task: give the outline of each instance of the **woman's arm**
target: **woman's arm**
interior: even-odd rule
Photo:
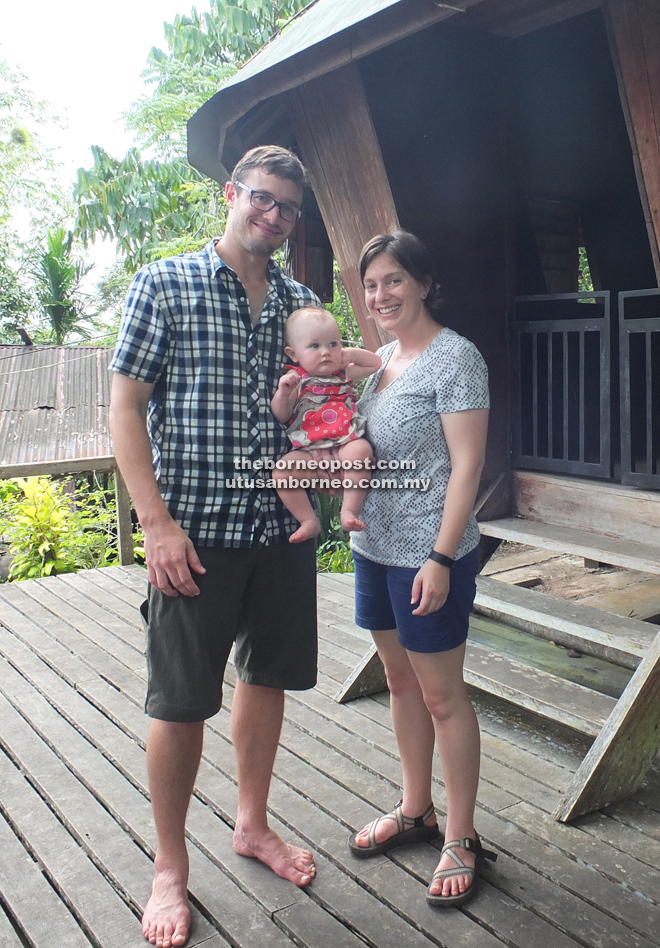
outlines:
[[[347,347],[342,350],[342,366],[346,371],[346,376],[349,381],[358,381],[367,377],[375,372],[381,367],[382,361],[380,357],[372,351],[355,347]]]
[[[484,462],[488,421],[488,409],[473,409],[440,415],[451,461],[451,471],[445,499],[442,523],[433,549],[453,559],[461,541],[474,505]],[[412,602],[420,602],[412,614],[423,615],[436,611],[443,605],[449,592],[450,574],[449,568],[428,559],[415,576],[412,594]]]

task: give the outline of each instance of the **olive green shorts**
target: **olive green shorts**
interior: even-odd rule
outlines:
[[[234,642],[234,662],[239,678],[246,683],[287,690],[305,690],[315,686],[317,653],[315,540],[297,544],[284,543],[252,549],[196,547],[206,574],[192,574],[201,592],[198,596],[167,597],[152,585],[142,609],[147,637],[148,686],[145,710],[151,717],[174,722],[204,721],[221,710],[223,674]]]

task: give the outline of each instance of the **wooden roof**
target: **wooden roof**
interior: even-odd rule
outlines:
[[[108,424],[109,390],[109,365],[113,350],[107,347],[27,346],[0,346],[0,475],[4,477],[18,476],[27,472],[26,465],[56,461],[53,471],[84,470],[104,467],[103,458],[109,465],[113,454]]]
[[[244,67],[192,116],[188,123],[188,158],[194,167],[222,183],[229,177],[224,161],[232,167],[231,152],[225,154],[226,137],[236,122],[261,103],[441,21],[450,19],[458,25],[509,36],[517,36],[601,6],[599,0],[453,0],[446,3],[435,0],[360,0],[315,0],[280,34],[254,56]]]

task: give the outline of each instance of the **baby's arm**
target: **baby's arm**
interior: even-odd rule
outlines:
[[[355,347],[347,347],[342,350],[342,366],[346,371],[347,379],[351,381],[357,381],[365,378],[371,375],[381,367],[382,361],[380,357],[375,353],[369,350]]]
[[[299,375],[293,370],[289,370],[279,381],[278,388],[271,402],[271,410],[276,420],[282,424],[286,424],[292,416],[294,407],[298,396],[298,391]]]

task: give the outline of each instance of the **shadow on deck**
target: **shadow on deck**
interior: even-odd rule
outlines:
[[[315,851],[319,875],[305,892],[277,878],[260,864],[233,854],[231,832],[236,803],[235,762],[228,729],[234,670],[228,670],[224,709],[208,723],[204,755],[188,820],[194,928],[189,945],[248,948],[363,948],[419,948],[423,945],[534,948],[649,948],[660,943],[660,774],[654,769],[634,798],[566,826],[551,818],[561,792],[584,755],[585,743],[551,726],[477,697],[483,740],[483,761],[477,827],[487,843],[501,854],[496,866],[486,868],[479,896],[462,911],[436,912],[425,903],[425,888],[439,856],[431,845],[403,848],[365,862],[352,858],[345,843],[349,832],[392,806],[399,792],[399,766],[385,694],[339,706],[332,697],[369,644],[367,635],[353,625],[350,578],[324,575],[319,584],[321,650],[319,685],[311,692],[289,694],[270,798],[271,823],[287,840],[301,842]],[[149,894],[154,828],[146,790],[143,641],[137,607],[143,597],[145,574],[139,567],[112,568],[0,587],[0,946],[128,948],[144,944],[137,920]],[[436,770],[435,803],[442,819],[445,800],[444,787]]]

